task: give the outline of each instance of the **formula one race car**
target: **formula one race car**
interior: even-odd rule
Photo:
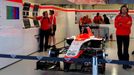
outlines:
[[[68,49],[66,54],[65,54],[64,58],[91,58],[95,55],[99,55],[99,54],[102,56],[98,56],[98,59],[102,59],[104,58],[103,55],[104,39],[102,38],[96,38],[93,34],[89,26],[84,26],[85,30],[82,32],[86,32],[85,33],[77,35],[78,36],[74,36],[70,38],[67,38],[67,42],[69,45],[69,49]],[[72,62],[65,61],[64,64],[64,71],[67,71],[65,72],[69,71],[70,67],[72,63]],[[105,63],[99,63],[99,71],[100,73],[104,73],[105,71]],[[81,71],[85,71],[88,69],[84,69],[87,67],[87,65],[83,63],[81,66]],[[92,67],[90,63],[88,66],[89,67],[89,65]],[[99,26],[95,27],[95,28],[99,28],[97,27]],[[92,28],[94,28],[93,26]],[[97,50],[98,49],[100,50]]]
[[[64,59],[73,58],[89,58],[89,59],[93,57],[94,56],[96,56],[98,57],[98,59],[102,59],[104,58],[102,54],[103,54],[104,50],[103,51],[104,43],[104,39],[102,38],[96,38],[93,34],[90,28],[98,28],[98,25],[97,27],[95,26],[91,27],[87,26],[83,26],[83,33],[76,36],[71,37],[66,39],[66,41],[69,46],[68,48],[67,46],[67,49],[63,57]],[[92,66],[91,63],[86,64],[84,63],[80,63],[78,62],[76,63],[64,60],[66,61],[62,62],[65,64],[61,66],[65,67],[62,69],[66,72],[72,70],[70,69],[71,65],[72,64],[76,64],[80,65],[80,71],[83,72],[91,71],[92,70]],[[43,69],[41,70],[46,69],[44,70],[49,69],[50,69],[50,66],[52,69],[52,66],[56,66],[55,67],[54,69],[58,70],[62,70],[60,69],[61,67],[59,62],[53,62],[53,63],[46,61],[38,61],[37,64],[37,69]],[[49,52],[50,57],[59,57],[60,51],[62,50],[58,49],[52,49],[51,52]],[[99,71],[100,73],[104,73],[105,71],[105,63],[99,63]],[[102,55],[100,56],[98,56],[96,55],[100,55],[98,54]]]

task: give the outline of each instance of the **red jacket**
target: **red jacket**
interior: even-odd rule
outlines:
[[[94,23],[97,24],[102,24],[103,22],[103,20],[101,16],[95,16],[93,20]]]
[[[40,20],[41,26],[40,28],[43,30],[47,30],[50,29],[51,22],[49,18],[44,18],[43,20],[43,16],[36,17],[37,20]]]
[[[131,31],[132,21],[132,17],[128,15],[124,16],[123,16],[120,14],[116,16],[115,21],[115,25],[114,23],[116,30],[116,35],[130,35]]]
[[[54,25],[56,25],[56,18],[53,14],[53,17],[51,14],[50,19],[51,23]]]

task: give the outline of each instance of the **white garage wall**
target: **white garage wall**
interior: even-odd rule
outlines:
[[[0,53],[3,54],[11,54],[26,55],[30,54],[36,51],[37,51],[37,41],[34,36],[35,35],[37,34],[37,30],[39,30],[37,28],[23,29],[23,24],[24,26],[22,16],[22,4],[18,3],[9,2],[4,0],[0,0],[1,1],[0,4],[1,2],[0,6],[1,4],[0,10],[1,8],[0,15],[1,13],[0,22],[1,20],[0,25]],[[7,11],[6,13],[6,7],[9,6],[19,7],[20,13],[20,19],[14,20],[15,19],[9,20],[7,20],[6,17],[7,17],[6,15]],[[16,61],[17,60],[10,59],[6,59],[0,58],[0,68],[4,67]]]
[[[56,34],[57,42],[59,42],[65,39],[63,38],[66,38],[67,32],[67,24],[68,24],[67,20],[67,16],[66,12],[58,10],[56,10],[57,14],[57,18],[56,16],[57,20],[57,29]]]
[[[79,34],[79,27],[78,29],[79,25],[75,24],[75,12],[67,12],[67,23],[68,21],[67,30],[68,28],[67,33],[67,37],[69,37],[74,36]]]

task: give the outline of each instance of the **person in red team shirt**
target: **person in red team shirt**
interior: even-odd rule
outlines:
[[[56,18],[54,14],[54,10],[48,10],[50,11],[49,15],[50,15],[51,26],[51,30],[49,38],[49,46],[50,48],[52,43],[53,43],[52,47],[55,48],[56,48],[55,44],[56,44],[55,31],[56,33]]]
[[[88,15],[86,15],[86,19],[84,20],[86,20],[86,24],[91,24],[92,22]]]
[[[33,17],[27,17],[29,18],[37,20],[40,20],[41,26],[39,30],[39,39],[40,37],[39,42],[39,48],[38,52],[42,52],[43,51],[43,45],[44,47],[43,41],[44,43],[44,36],[45,38],[45,49],[44,50],[47,51],[48,45],[48,41],[50,33],[51,22],[48,16],[48,12],[46,11],[44,11],[43,14],[43,16]]]
[[[102,24],[103,22],[103,20],[99,13],[97,13],[93,20],[94,23],[97,24]]]
[[[117,52],[119,60],[124,60],[129,61],[129,55],[128,51],[130,38],[131,29],[132,23],[132,18],[128,13],[128,9],[126,5],[123,5],[122,7],[121,5],[120,12],[116,17],[115,20],[116,36],[117,42],[117,46],[118,52]],[[123,69],[132,68],[130,65],[123,65]]]

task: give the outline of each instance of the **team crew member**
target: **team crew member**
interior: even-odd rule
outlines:
[[[104,24],[110,24],[109,18],[106,16],[106,14],[103,15],[104,20]]]
[[[55,49],[56,48],[55,44],[56,44],[55,31],[56,33],[56,18],[54,14],[54,10],[50,10],[50,15],[51,27],[51,31],[49,39],[49,45],[50,47],[52,43],[54,44],[52,45]]]
[[[94,23],[97,24],[102,24],[103,22],[103,20],[99,13],[97,13],[93,20]]]
[[[81,17],[79,21],[79,29],[81,35],[82,33],[82,25],[83,17]]]
[[[39,39],[40,37],[39,42],[39,51],[37,52],[42,52],[43,50],[43,49],[44,43],[43,45],[44,41],[44,36],[45,38],[45,49],[44,50],[47,51],[48,45],[48,41],[50,33],[51,22],[48,16],[48,12],[46,11],[44,11],[43,14],[43,16],[33,17],[27,17],[33,19],[40,20],[41,26],[39,32]]]
[[[129,55],[128,51],[130,38],[131,29],[132,23],[132,18],[128,13],[128,8],[124,5],[123,5],[120,10],[120,13],[116,16],[115,21],[116,34],[117,42],[118,56],[119,60],[124,60],[129,61]],[[131,66],[129,65],[123,65],[123,69],[131,68]]]
[[[89,15],[87,15],[83,17],[82,22],[82,26],[88,25],[92,23],[91,19],[87,16]],[[87,33],[87,29],[84,27],[82,27],[82,33]]]
[[[86,15],[86,20],[85,18],[86,24],[91,24],[92,22],[90,18],[89,19],[88,15]]]

